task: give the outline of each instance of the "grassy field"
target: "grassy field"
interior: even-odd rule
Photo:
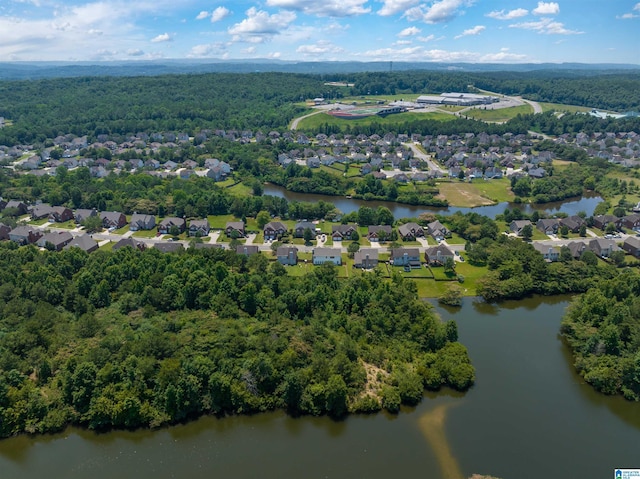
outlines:
[[[388,125],[393,125],[410,121],[431,119],[429,120],[448,121],[455,120],[455,116],[444,113],[437,112],[423,113],[409,112],[391,115],[385,117],[381,117],[376,115],[369,117],[349,120],[334,117],[325,113],[314,115],[303,120],[298,124],[298,129],[307,129],[311,130],[316,129],[325,124],[344,128],[348,125],[369,125],[373,124]]]
[[[473,207],[493,204],[497,201],[487,198],[476,184],[456,181],[450,182],[442,182],[435,184],[439,189],[440,193],[438,197],[446,199],[451,206],[466,207]],[[498,188],[491,193],[496,195]],[[489,181],[482,181],[482,183],[489,183],[494,180]],[[506,186],[502,186],[502,189],[506,190]],[[489,186],[482,184],[483,187]]]
[[[504,122],[516,117],[519,114],[526,114],[533,113],[533,110],[531,106],[527,104],[509,108],[487,110],[477,109],[466,110],[463,115],[476,119],[491,122]]]
[[[544,112],[551,111],[565,112],[569,113],[582,112],[587,112],[591,111],[591,108],[579,106],[571,105],[567,105],[554,103],[538,102]]]

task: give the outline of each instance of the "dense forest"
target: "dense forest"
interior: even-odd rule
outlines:
[[[340,281],[333,266],[319,267],[304,277],[291,277],[280,264],[258,254],[249,258],[219,249],[190,249],[179,254],[163,254],[154,249],[141,252],[128,248],[112,252],[96,252],[90,256],[77,249],[55,253],[3,243],[0,249],[0,436],[59,430],[70,423],[97,429],[157,426],[207,414],[248,413],[282,408],[294,414],[342,416],[348,412],[398,411],[400,405],[420,402],[425,388],[437,389],[445,385],[464,391],[475,381],[465,347],[458,343],[455,322],[441,323],[428,303],[418,300],[415,285],[395,275],[390,281],[368,273]]]
[[[626,73],[615,74],[530,72],[526,74],[510,73],[478,73],[407,71],[403,72],[371,72],[346,75],[347,80],[355,82],[355,87],[345,88],[324,85],[331,76],[272,73],[223,73],[129,77],[82,77],[0,82],[0,116],[12,120],[13,127],[0,129],[0,144],[10,145],[40,142],[63,134],[88,135],[92,141],[100,134],[128,135],[140,132],[175,131],[193,134],[204,129],[266,130],[285,129],[291,120],[306,109],[295,104],[306,99],[322,96],[331,99],[338,99],[346,95],[393,95],[442,92],[455,90],[466,91],[475,87],[484,88],[507,94],[520,94],[527,98],[615,110],[640,109],[640,82],[637,75]],[[480,122],[457,122],[453,125],[417,122],[398,127],[400,132],[437,133],[438,128],[446,128],[453,132],[474,132],[483,124],[486,132],[502,131],[504,126],[489,126]],[[511,132],[525,132],[526,122],[510,123]],[[366,128],[356,127],[352,133],[367,133]],[[336,75],[336,79],[344,80],[345,76]]]
[[[612,279],[602,281],[586,293],[573,300],[562,322],[561,331],[573,351],[576,368],[583,378],[596,389],[606,394],[621,394],[628,399],[640,402],[640,277],[636,272],[628,271]]]

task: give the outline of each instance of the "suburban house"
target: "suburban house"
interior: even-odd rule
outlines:
[[[55,251],[60,251],[68,244],[74,239],[70,232],[52,232],[47,234],[43,236],[37,241],[37,245],[41,247],[47,248],[47,244],[51,245]]]
[[[275,222],[270,222],[265,225],[263,229],[264,240],[275,240],[279,239],[287,233],[287,226],[280,222],[274,221]]]
[[[259,249],[257,245],[238,245],[236,248],[236,252],[238,255],[242,255],[249,256],[259,253]]]
[[[551,245],[537,242],[532,245],[543,257],[545,261],[554,262],[559,260],[560,256],[560,247],[556,245]]]
[[[72,209],[61,206],[55,206],[51,208],[51,212],[48,216],[49,221],[57,222],[60,223],[72,220],[74,219],[74,215]]]
[[[170,231],[174,226],[178,228],[179,233],[185,232],[186,226],[186,222],[184,218],[172,217],[165,217],[158,225],[158,232],[162,234],[170,234]]]
[[[587,248],[601,258],[605,258],[609,257],[612,252],[620,250],[614,240],[599,238],[592,240],[588,243]]]
[[[617,225],[619,218],[615,216],[611,215],[598,215],[593,217],[593,223],[595,227],[601,230],[605,229],[609,223],[613,223]]]
[[[574,259],[579,259],[582,255],[586,248],[586,246],[584,242],[579,241],[575,241],[566,245],[571,255]]]
[[[284,265],[296,265],[298,260],[297,253],[298,253],[298,249],[294,247],[288,246],[281,246],[277,248],[276,254],[278,262]]]
[[[124,227],[127,223],[126,217],[123,213],[115,212],[101,212],[100,217],[105,228],[113,228],[118,229]]]
[[[208,236],[210,231],[210,227],[209,223],[207,219],[200,220],[190,220],[188,235],[192,237],[201,237]]]
[[[32,209],[30,215],[33,220],[39,220],[44,218],[48,218],[48,217],[52,211],[52,207],[48,204],[40,203],[42,204],[35,205]]]
[[[73,247],[81,248],[80,249],[89,253],[97,250],[99,246],[97,242],[89,235],[85,234],[74,237],[63,249],[69,249]]]
[[[97,216],[97,211],[94,209],[77,209],[74,216],[75,218],[75,222],[79,224],[89,217]]]
[[[330,263],[337,265],[342,265],[341,248],[328,248],[322,247],[313,249],[312,256],[312,261],[314,265],[320,265]]]
[[[419,268],[421,265],[420,257],[420,253],[418,248],[392,248],[391,251],[390,261],[392,265],[397,266],[402,266],[414,268]]]
[[[245,237],[245,224],[241,220],[236,222],[227,222],[225,228],[225,233],[227,237],[232,237],[234,230],[236,233],[238,238],[242,238]]]
[[[439,245],[432,247],[426,248],[425,253],[425,260],[428,264],[433,265],[444,265],[445,261],[449,258],[454,261],[454,252],[445,245],[440,243]]]
[[[0,240],[8,240],[9,238],[9,232],[11,231],[11,227],[2,223],[0,223]]]
[[[134,213],[131,217],[130,226],[130,231],[147,230],[152,230],[155,226],[156,221],[154,215],[150,215]]]
[[[422,227],[416,223],[411,222],[402,225],[398,227],[398,232],[400,236],[404,240],[414,240],[418,237],[424,237],[424,231]]]
[[[129,247],[143,251],[146,249],[146,244],[133,238],[129,237],[130,238],[124,238],[117,242],[112,248],[114,251],[122,248]]]
[[[640,214],[633,214],[622,217],[619,221],[619,226],[629,230],[632,230],[637,232],[640,231]]]
[[[558,219],[539,219],[536,224],[536,228],[543,233],[548,235],[553,234],[557,234],[559,225]]]
[[[153,247],[159,251],[163,253],[171,253],[178,252],[184,250],[183,244],[179,242],[156,242]]]
[[[344,225],[332,225],[332,240],[334,241],[351,240],[353,233],[356,232],[357,234],[357,226],[352,224],[348,224]]]
[[[427,225],[427,233],[433,237],[437,241],[443,241],[446,237],[450,235],[450,231],[443,225],[442,225],[440,221],[436,220],[437,221],[432,222]]]
[[[14,200],[9,200],[6,204],[4,209],[15,209],[18,216],[22,215],[27,214],[28,210],[28,208],[26,204],[20,201]]]
[[[30,244],[37,242],[44,234],[38,229],[28,226],[19,226],[9,232],[9,239],[21,245]]]
[[[639,258],[640,256],[640,238],[631,236],[626,238],[622,245],[622,249],[634,257]]]
[[[385,241],[389,239],[391,235],[392,231],[392,227],[389,225],[372,225],[368,226],[368,230],[367,239],[371,242]]]
[[[577,215],[573,215],[565,218],[561,218],[559,221],[561,227],[566,226],[570,232],[574,233],[578,233],[581,226],[585,223],[584,219]]]
[[[354,253],[354,267],[358,268],[369,269],[373,269],[378,266],[379,258],[379,252],[377,248],[364,248]]]
[[[306,221],[302,221],[295,224],[293,233],[294,237],[298,238],[302,238],[306,229],[310,230],[312,234],[312,238],[315,238],[316,236],[315,224],[311,222]]]
[[[525,226],[532,226],[532,224],[530,220],[513,220],[510,224],[510,230],[518,236],[522,236],[522,231]]]

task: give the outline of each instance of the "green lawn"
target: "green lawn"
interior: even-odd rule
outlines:
[[[239,221],[241,220],[230,214],[228,215],[209,215],[207,218],[212,229],[224,230],[227,222],[234,221]]]
[[[154,229],[148,230],[139,230],[134,232],[132,236],[134,237],[141,238],[152,238],[156,237],[157,233],[157,229],[155,227]]]
[[[451,237],[445,239],[448,244],[457,245],[462,245],[466,244],[466,239],[465,239],[461,237],[457,234],[452,232]]]
[[[496,203],[507,202],[511,202],[515,197],[511,190],[511,180],[505,177],[500,179],[480,180],[474,180],[472,184],[479,190],[480,194]]]
[[[375,115],[369,117],[357,119],[347,119],[337,118],[325,113],[321,113],[304,119],[300,122],[298,128],[302,130],[307,129],[316,129],[326,124],[330,126],[336,126],[344,130],[349,125],[394,125],[417,120],[428,120],[451,121],[457,117],[445,113],[437,112],[420,113],[412,112],[407,112],[383,117]]]
[[[70,229],[74,229],[79,226],[75,221],[76,220],[70,220],[65,222],[59,223],[52,223],[52,226],[58,228]]]
[[[45,224],[48,223],[48,218],[45,217],[45,218],[34,220],[29,221],[29,224],[35,226],[40,226]]]
[[[478,108],[471,109],[463,113],[464,116],[480,120],[492,122],[504,122],[516,117],[519,114],[528,114],[533,113],[533,108],[529,104],[508,108],[485,110]]]
[[[544,112],[551,111],[566,112],[570,113],[581,112],[587,112],[591,111],[591,108],[581,106],[560,104],[556,103],[538,102]]]

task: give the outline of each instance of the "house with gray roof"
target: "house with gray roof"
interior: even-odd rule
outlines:
[[[64,232],[53,232],[46,234],[39,239],[36,244],[41,247],[50,248],[56,251],[60,251],[68,244],[74,239],[70,232],[66,231]]]
[[[278,262],[284,265],[296,265],[298,260],[298,255],[297,257],[298,249],[290,246],[281,246],[277,248],[276,254]]]
[[[443,244],[438,245],[433,247],[426,248],[425,253],[425,261],[431,265],[444,265],[445,262],[449,257],[452,261],[454,258],[454,253],[450,248]]]
[[[155,215],[151,215],[134,213],[131,217],[130,226],[130,231],[146,230],[150,230],[154,228],[156,223]]]
[[[358,268],[367,269],[373,269],[378,266],[379,260],[379,252],[377,248],[363,248],[358,251],[354,253],[354,267]]]
[[[99,246],[97,242],[89,235],[85,234],[74,237],[63,249],[69,249],[75,247],[80,249],[89,253],[97,250]]]
[[[419,268],[421,265],[420,257],[420,253],[418,248],[391,248],[390,263],[395,266],[404,266],[414,268]]]
[[[312,254],[312,261],[314,265],[320,265],[329,263],[337,265],[342,265],[341,248],[332,248],[322,247],[320,248],[314,248]]]

